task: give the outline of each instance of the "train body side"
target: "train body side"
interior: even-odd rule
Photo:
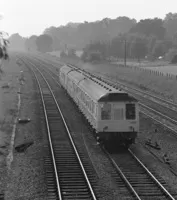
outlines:
[[[99,82],[95,82],[80,71],[67,66],[63,66],[60,70],[59,78],[62,85],[68,93],[78,106],[91,125],[95,130],[97,135],[101,138],[103,138],[106,140],[110,140],[110,138],[118,138],[119,141],[128,140],[133,142],[136,137],[139,130],[139,111],[138,104],[137,100],[131,97],[126,93],[112,88],[112,90]]]

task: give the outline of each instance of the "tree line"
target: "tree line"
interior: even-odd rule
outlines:
[[[164,20],[158,18],[141,20],[135,25],[126,33],[120,34],[114,38],[106,41],[98,40],[93,41],[86,45],[84,49],[84,53],[82,57],[85,60],[89,60],[94,54],[94,58],[99,59],[106,59],[111,57],[116,58],[124,58],[125,56],[129,58],[136,59],[140,60],[146,58],[152,60],[160,58],[164,58],[167,60],[171,60],[177,53],[177,14],[168,14]]]
[[[103,59],[107,59],[111,57],[116,58],[123,58],[125,55],[129,58],[135,58],[139,60],[144,58],[155,59],[163,57],[169,60],[175,55],[177,54],[177,13],[168,13],[164,19],[155,18],[153,19],[143,19],[138,22],[134,19],[131,19],[125,16],[114,19],[105,18],[102,20],[93,22],[75,23],[69,23],[65,26],[54,27],[50,27],[44,30],[43,34],[39,36],[34,35],[28,38],[22,38],[19,34],[15,34],[10,37],[11,46],[18,46],[18,48],[24,49],[28,51],[39,51],[43,52],[56,51],[67,51],[72,49],[79,50],[83,49],[84,53],[83,55],[84,59],[92,57]]]
[[[52,45],[53,43],[53,39],[49,35],[43,34],[38,36],[34,35],[28,38],[23,38],[17,33],[15,34],[13,34],[9,39],[10,45],[12,50],[13,49],[18,50],[35,51],[39,51],[44,53],[47,52],[53,51]]]

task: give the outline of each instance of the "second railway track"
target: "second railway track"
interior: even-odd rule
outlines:
[[[169,192],[166,188],[169,186],[163,181],[163,179],[155,177],[139,159],[135,156],[131,150],[125,151],[123,150],[121,153],[117,154],[109,154],[106,152],[110,159],[113,164],[122,178],[125,182],[132,193],[136,199],[143,200],[163,200],[168,199],[175,200],[177,197],[177,193],[173,191]]]

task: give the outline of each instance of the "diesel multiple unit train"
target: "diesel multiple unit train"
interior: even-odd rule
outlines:
[[[83,72],[84,71],[65,65],[60,68],[59,72],[59,76],[60,82],[71,98],[72,98],[88,121],[91,126],[92,126],[97,137],[104,142],[109,141],[115,141],[119,144],[125,144],[129,146],[130,144],[134,143],[136,137],[139,130],[139,111],[138,104],[137,100],[129,95],[125,91],[118,90],[96,78]]]

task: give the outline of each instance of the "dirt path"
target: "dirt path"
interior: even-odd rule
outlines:
[[[16,63],[16,59],[13,55],[8,63],[8,61],[7,60],[4,64],[3,68],[3,74],[0,75],[0,197],[3,197],[5,188],[6,187],[7,167],[10,167],[13,160],[13,149],[14,139],[15,135],[14,134],[12,138],[12,132],[14,125],[14,121],[16,117],[17,111],[17,105],[19,100],[18,97],[18,93],[17,93],[20,87],[19,81],[18,79],[20,75],[20,68]],[[14,133],[15,134],[15,130]]]
[[[5,104],[8,108],[4,112],[9,125],[5,133],[6,136],[8,136],[6,141],[7,145],[6,150],[6,154],[4,154],[4,163],[5,167],[3,168],[7,175],[4,179],[5,184],[1,184],[4,181],[0,179],[0,189],[1,191],[1,185],[3,185],[4,200],[47,200],[47,191],[45,178],[44,159],[45,152],[44,147],[47,141],[44,136],[45,134],[41,124],[40,111],[40,99],[38,95],[38,88],[30,71],[24,63],[12,58],[9,68],[5,69],[7,70],[6,77],[10,76],[12,80],[9,88],[7,94],[8,95],[5,100]],[[18,118],[24,119],[28,118],[31,122],[23,124],[18,123]],[[23,71],[24,81],[22,85],[20,84],[19,79],[21,77],[21,70]],[[17,120],[16,127],[14,124],[16,115],[18,116]],[[3,100],[5,97],[5,92],[3,95]],[[4,177],[3,176],[3,172],[0,176]],[[20,109],[18,114],[18,108]],[[20,96],[19,93],[19,88],[20,90]]]

